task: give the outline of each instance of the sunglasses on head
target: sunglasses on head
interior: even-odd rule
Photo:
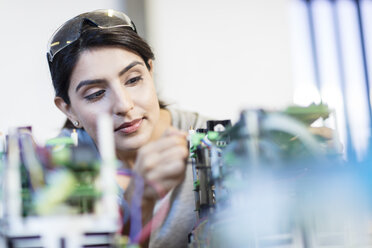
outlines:
[[[75,41],[79,39],[80,37],[83,26],[85,24],[104,29],[108,28],[125,27],[130,27],[133,31],[137,33],[136,28],[134,24],[127,15],[121,12],[109,9],[104,9],[102,10],[97,10],[90,12],[84,13],[73,18],[66,22],[60,27],[58,28],[52,36],[48,44],[48,48],[47,57],[49,62],[52,62],[55,55]]]

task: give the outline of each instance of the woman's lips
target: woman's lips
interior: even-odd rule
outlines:
[[[135,132],[139,129],[143,119],[137,119],[130,122],[126,122],[120,126],[116,129],[114,130],[122,132],[126,134],[134,133]]]

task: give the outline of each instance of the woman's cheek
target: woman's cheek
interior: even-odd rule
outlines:
[[[151,106],[154,106],[155,102],[156,104],[158,103],[158,99],[155,88],[153,87],[149,87],[146,92],[147,103]]]

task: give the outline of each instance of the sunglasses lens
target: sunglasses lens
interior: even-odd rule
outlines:
[[[81,32],[83,24],[85,23],[102,28],[125,27],[129,27],[136,32],[135,24],[123,13],[117,11],[111,10],[96,10],[96,11],[85,13],[78,16],[68,21],[61,26],[53,35],[49,43],[48,52],[48,59],[51,63],[56,54],[63,49],[78,39],[79,39]]]
[[[75,19],[70,20],[60,27],[53,35],[49,43],[48,52],[49,59],[51,62],[54,55],[67,46],[71,43],[75,41],[79,38],[82,23],[82,19],[80,18],[73,18]]]
[[[80,15],[81,18],[85,18],[92,21],[93,22],[98,26],[102,28],[107,28],[121,26],[126,26],[130,27],[135,31],[136,31],[133,23],[128,16],[127,16],[123,13],[117,11],[111,10],[97,10],[93,12],[90,12]]]

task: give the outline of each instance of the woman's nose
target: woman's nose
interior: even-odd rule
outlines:
[[[124,115],[128,112],[134,107],[134,103],[130,94],[127,89],[123,85],[119,85],[119,86],[113,89],[113,104],[112,102],[113,109],[112,109],[114,114],[119,115]]]

